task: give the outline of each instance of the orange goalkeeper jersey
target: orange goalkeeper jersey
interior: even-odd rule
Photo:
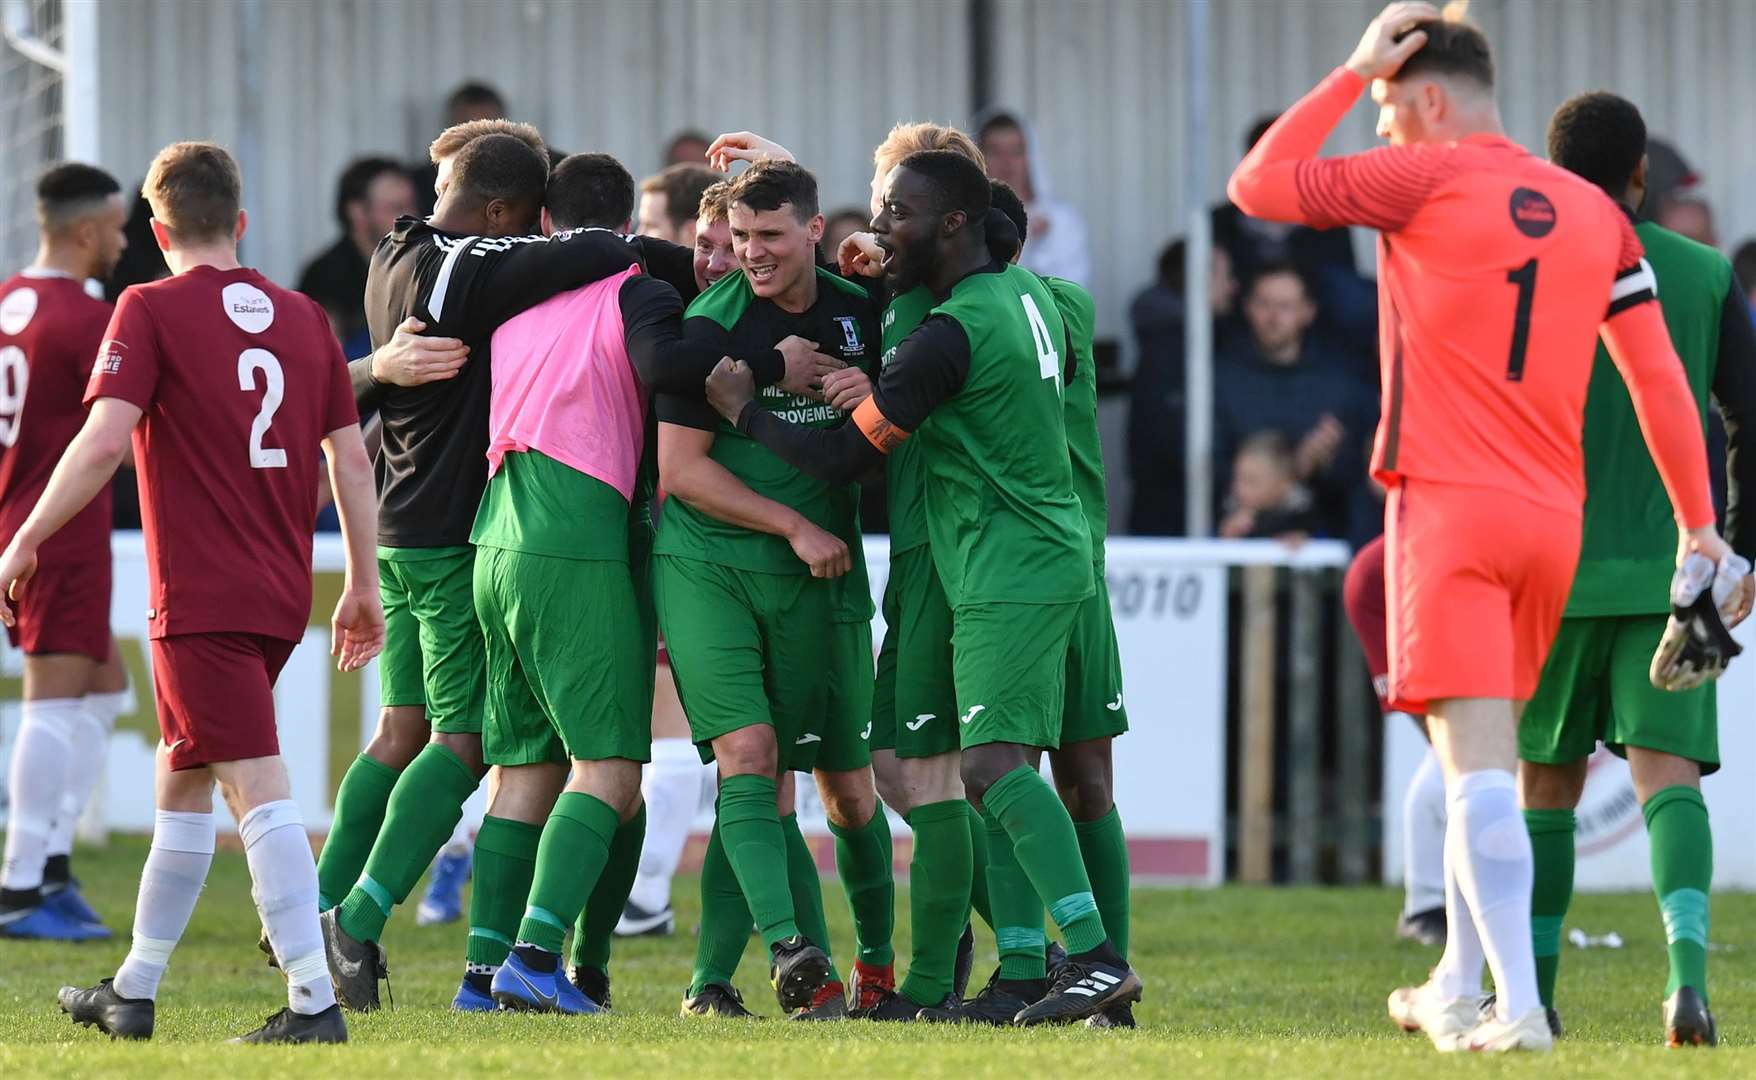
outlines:
[[[1578,515],[1584,500],[1582,430],[1585,395],[1601,326],[1643,415],[1643,424],[1680,517],[1693,527],[1713,521],[1699,424],[1670,423],[1695,409],[1654,300],[1656,285],[1629,220],[1599,188],[1534,156],[1501,135],[1475,135],[1454,143],[1387,146],[1356,155],[1319,160],[1316,151],[1365,86],[1360,77],[1340,68],[1283,116],[1242,163],[1230,186],[1234,202],[1251,215],[1324,227],[1361,224],[1381,232],[1379,275],[1382,413],[1374,447],[1373,472],[1388,484],[1404,476],[1493,487]],[[1615,330],[1626,315],[1630,330],[1618,350]]]

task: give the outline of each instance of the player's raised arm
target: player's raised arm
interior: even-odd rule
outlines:
[[[707,318],[683,319],[684,307],[680,294],[667,283],[647,275],[632,276],[622,287],[620,299],[628,355],[644,385],[658,393],[698,396],[705,380],[722,357],[734,350],[729,336],[721,326]],[[820,352],[811,341],[792,335],[764,354],[742,357],[755,373],[758,386],[776,385],[799,396],[816,397],[823,377],[846,366],[844,362]]]
[[[28,518],[0,556],[0,585],[9,601],[36,571],[37,549],[88,504],[107,485],[130,450],[131,433],[143,414],[139,406],[118,398],[103,397],[93,402],[89,417],[56,466],[43,493]],[[16,616],[10,605],[0,601],[0,622],[11,628]]]
[[[349,375],[356,406],[362,412],[375,408],[382,400],[390,386],[416,386],[455,377],[468,359],[469,348],[460,339],[425,335],[426,323],[411,316],[398,326],[390,341],[373,352],[349,363]]]
[[[1391,232],[1408,222],[1443,176],[1444,148],[1397,145],[1339,158],[1319,159],[1317,155],[1326,139],[1370,84],[1386,112],[1403,106],[1391,101],[1393,77],[1426,42],[1426,33],[1411,28],[1419,22],[1440,18],[1439,10],[1426,3],[1395,3],[1370,24],[1353,56],[1279,117],[1245,157],[1227,184],[1230,201],[1252,217],[1324,227],[1359,225]],[[1472,87],[1453,85],[1460,99],[1469,95]],[[1381,119],[1380,134],[1393,135],[1390,125]]]

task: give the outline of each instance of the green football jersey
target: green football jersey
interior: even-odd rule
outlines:
[[[1077,602],[1093,593],[1092,543],[1074,487],[1063,418],[1062,386],[1065,327],[1048,287],[1031,272],[1009,265],[965,276],[932,312],[956,319],[969,341],[969,368],[960,391],[934,408],[916,434],[925,475],[927,520],[934,561],[952,607],[988,603],[1055,604]]]
[[[1583,429],[1586,493],[1580,562],[1565,614],[1570,617],[1654,614],[1669,611],[1668,588],[1675,565],[1678,536],[1669,500],[1642,436],[1626,386],[1600,342],[1590,380]],[[1680,357],[1705,430],[1707,404],[1717,364],[1722,305],[1733,276],[1729,263],[1719,252],[1648,222],[1635,227],[1658,285],[1658,298],[1674,347]]]
[[[887,457],[887,498],[892,559],[900,553],[928,543],[923,472],[919,461],[919,451],[912,440],[907,440]],[[923,285],[893,299],[882,315],[882,365],[890,364],[900,343],[926,319],[935,302],[932,291]]]
[[[807,312],[793,314],[756,295],[742,272],[728,274],[696,298],[685,311],[686,325],[699,319],[713,323],[731,355],[750,355],[770,349],[793,333],[817,342],[822,351],[873,372],[877,358],[877,317],[865,290],[818,268],[818,300]],[[858,488],[833,487],[803,473],[723,421],[716,429],[711,458],[741,480],[752,491],[801,512],[812,523],[848,541],[855,559],[855,570],[836,582],[842,607],[869,615],[871,601],[858,545]],[[795,555],[784,538],[719,521],[678,499],[669,499],[664,507],[654,552],[769,573],[806,574],[810,569]],[[770,386],[759,389],[756,400],[770,411],[795,424],[828,429],[844,422],[845,415],[827,404]]]
[[[1074,379],[1063,388],[1064,418],[1075,493],[1085,517],[1096,564],[1103,565],[1107,530],[1107,498],[1097,413],[1097,385],[1093,347],[1095,304],[1090,294],[1078,284],[1063,278],[1043,277],[1061,315],[1077,361]]]

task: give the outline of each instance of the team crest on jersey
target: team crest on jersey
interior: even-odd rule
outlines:
[[[235,282],[222,289],[222,305],[228,318],[241,329],[249,333],[261,333],[271,325],[274,317],[273,303],[269,296],[259,288],[246,282]]]
[[[0,302],[0,332],[9,335],[17,335],[25,329],[34,315],[38,302],[37,291],[27,286],[19,288],[6,296],[5,300]]]
[[[1544,193],[1527,188],[1519,187],[1514,190],[1511,196],[1509,210],[1514,225],[1523,234],[1532,238],[1540,238],[1549,234],[1556,225],[1556,207]]]
[[[839,323],[843,331],[845,342],[843,346],[843,353],[850,354],[863,351],[863,345],[860,337],[857,317],[851,316],[836,316],[835,320]]]
[[[101,344],[94,367],[93,375],[113,375],[119,373],[124,354],[128,347],[125,343],[112,339],[105,339]]]

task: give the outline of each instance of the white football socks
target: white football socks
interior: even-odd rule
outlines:
[[[1447,803],[1443,772],[1436,756],[1430,748],[1406,788],[1403,803],[1403,862],[1405,893],[1403,915],[1412,915],[1444,906],[1446,901],[1445,850]]]
[[[0,872],[0,889],[27,890],[41,888],[49,840],[56,819],[60,814],[70,758],[74,756],[74,728],[84,717],[84,708],[79,698],[28,700],[22,703],[22,722],[14,744],[8,777],[9,797],[3,868]]]
[[[253,898],[283,974],[287,977],[289,1006],[295,1013],[312,1014],[328,1009],[336,1001],[325,958],[317,907],[318,883],[315,860],[296,804],[289,799],[261,804],[247,813],[239,824],[239,834],[243,842],[253,884]]]
[[[647,809],[647,823],[638,873],[629,898],[634,905],[649,911],[662,911],[670,906],[672,880],[700,803],[703,777],[708,774],[693,743],[687,738],[654,739],[651,752],[652,758],[642,777],[642,793]]]
[[[78,749],[67,756],[65,763],[65,779],[59,811],[55,816],[47,841],[46,854],[51,857],[71,854],[78,821],[105,770],[109,736],[114,716],[106,723],[103,713],[92,705],[91,695],[80,699],[82,707],[68,716],[70,734],[69,745]]]
[[[214,850],[215,828],[212,813],[156,811],[152,845],[142,872],[130,951],[116,974],[113,985],[116,993],[125,998],[154,998],[174,948],[185,931],[208,874]]]
[[[1452,859],[1458,890],[1466,902],[1495,983],[1497,1015],[1503,1020],[1515,1020],[1541,1004],[1536,984],[1530,917],[1534,865],[1529,837],[1518,803],[1513,773],[1492,768],[1459,776],[1451,791],[1448,854]],[[1479,964],[1472,970],[1479,981]]]

